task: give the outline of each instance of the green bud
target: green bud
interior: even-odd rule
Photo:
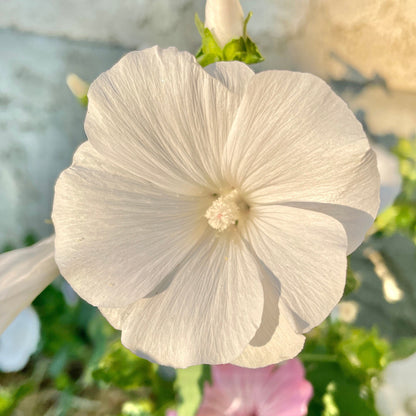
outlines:
[[[247,35],[247,24],[253,13],[250,12],[244,22],[243,27],[243,36],[229,40],[223,47],[220,46],[218,41],[209,28],[205,27],[197,14],[195,16],[195,23],[202,39],[202,43],[200,48],[196,55],[197,60],[203,67],[219,61],[240,61],[248,64],[252,64],[260,62],[264,60],[257,46]]]

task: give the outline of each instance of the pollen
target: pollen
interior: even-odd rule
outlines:
[[[233,190],[233,191],[223,196],[218,197],[211,205],[208,209],[205,214],[205,218],[208,220],[208,224],[213,228],[221,232],[226,230],[229,226],[237,223],[239,218],[240,213],[240,209],[236,201],[238,194],[237,190]]]

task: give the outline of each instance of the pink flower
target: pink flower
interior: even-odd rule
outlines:
[[[302,416],[307,415],[307,406],[313,394],[312,386],[304,377],[305,373],[302,363],[295,358],[278,367],[273,365],[257,369],[248,369],[235,366],[229,364],[213,366],[212,371],[213,385],[205,385],[204,397],[197,416]]]

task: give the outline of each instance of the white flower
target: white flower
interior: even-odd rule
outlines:
[[[22,310],[30,305],[35,297],[59,275],[59,271],[55,263],[54,256],[54,235],[32,246],[0,254],[0,335]]]
[[[403,360],[394,361],[386,367],[383,377],[383,382],[376,392],[375,399],[376,407],[381,416],[416,416],[416,385],[415,381],[416,369],[416,353]]]
[[[222,48],[229,42],[234,39],[238,39],[243,36],[244,28],[244,14],[239,0],[207,0],[205,10],[205,27],[209,29],[220,47]]]
[[[6,329],[0,337],[0,371],[7,372],[19,371],[25,367],[30,357],[36,350],[40,337],[40,322],[37,314],[32,307],[28,307],[21,312]]]
[[[372,144],[372,148],[377,157],[377,163],[381,181],[380,194],[380,203],[379,212],[381,212],[392,204],[399,193],[401,189],[401,177],[399,167],[399,162],[396,156],[379,145]]]
[[[61,272],[80,296],[99,308],[111,323],[122,331],[122,343],[137,354],[165,365],[181,367],[202,363],[216,364],[232,362],[242,366],[263,366],[293,357],[302,349],[305,333],[323,321],[340,299],[345,285],[346,256],[360,244],[378,209],[379,181],[375,158],[360,124],[345,104],[323,81],[312,75],[283,71],[268,71],[256,75],[244,64],[237,62],[218,63],[203,69],[189,53],[156,47],[127,55],[91,85],[85,127],[88,139],[76,152],[72,166],[61,174],[56,186],[53,216],[56,233],[55,258]]]

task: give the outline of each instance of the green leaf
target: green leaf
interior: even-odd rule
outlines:
[[[337,405],[336,404],[334,397],[334,393],[336,390],[336,386],[334,382],[330,382],[327,387],[326,389],[326,393],[323,395],[322,400],[324,406],[324,410],[322,414],[322,416],[340,416],[340,413]]]
[[[311,363],[306,365],[307,374],[306,377],[313,385],[314,389],[314,395],[309,406],[309,411],[308,415],[331,416],[377,416],[372,398],[355,378],[349,377],[338,363]]]
[[[197,62],[203,67],[204,67],[213,63],[221,61],[221,57],[217,56],[219,55],[211,54],[206,54],[208,55],[203,54],[197,57]]]
[[[248,37],[245,39],[247,54],[244,60],[245,63],[250,64],[258,63],[264,61],[263,57],[258,49],[257,45]]]
[[[240,39],[235,39],[225,45],[223,52],[224,60],[226,61],[230,61],[237,60],[241,61],[243,57],[244,54],[245,57],[246,51],[245,42],[243,38],[238,38]]]
[[[194,21],[198,31],[202,39],[204,36],[204,25],[202,21],[200,19],[198,14],[196,12],[195,14]]]
[[[144,399],[136,401],[129,401],[123,404],[121,416],[150,416],[154,414],[154,404],[149,400]]]
[[[370,331],[360,328],[355,328],[338,322],[334,327],[340,332],[341,340],[335,348],[335,351],[339,358],[340,364],[348,373],[354,375],[363,384],[370,385],[371,378],[379,374],[386,366],[390,350],[389,343],[379,337],[376,328]]]
[[[204,35],[202,39],[202,49],[205,55],[206,54],[211,54],[216,55],[220,57],[222,56],[222,50],[216,41],[210,30],[206,27],[204,30]]]
[[[415,353],[416,353],[416,337],[405,337],[407,338],[402,338],[397,341],[393,346],[393,348],[391,360],[397,360],[404,359]]]
[[[399,234],[395,234],[388,237],[382,237],[378,235],[373,235],[357,250],[350,256],[349,261],[350,266],[361,283],[359,289],[347,296],[347,300],[352,300],[358,303],[359,309],[355,323],[360,326],[371,328],[376,325],[382,337],[394,342],[403,337],[416,337],[416,281],[415,277],[416,263],[416,257],[415,246],[411,240]]]
[[[344,292],[343,297],[347,296],[352,293],[356,291],[359,287],[360,286],[360,282],[358,278],[356,276],[353,270],[349,267],[348,267],[347,271],[346,284],[344,290]]]
[[[143,359],[138,357],[128,350],[117,340],[110,348],[98,364],[98,368],[93,371],[92,375],[95,380],[104,382],[126,390],[133,389],[143,386],[149,386],[152,384],[153,374],[154,371],[151,363]]]
[[[244,36],[238,39],[233,39],[225,45],[223,49],[219,46],[210,30],[205,28],[197,13],[195,16],[195,24],[202,38],[202,44],[196,55],[197,60],[203,67],[219,61],[233,61],[235,60],[244,62],[248,64],[258,63],[264,60],[255,43],[247,36],[246,32],[247,24],[253,14],[250,12],[244,22]]]
[[[375,223],[378,230],[385,234],[390,235],[398,231],[409,237],[416,243],[416,139],[410,140],[400,139],[393,150],[399,159],[400,172],[402,176],[402,190],[392,206],[388,208],[379,215]]]
[[[87,107],[88,105],[88,96],[86,95],[80,98],[78,98],[79,102],[83,107]]]
[[[175,383],[175,388],[177,389],[179,398],[178,411],[178,416],[194,416],[199,407],[202,398],[204,382],[209,381],[210,375],[210,368],[206,365],[199,365],[177,370],[177,377]]]
[[[13,414],[13,410],[17,407],[20,401],[34,390],[34,385],[32,381],[29,381],[16,387],[7,387],[5,388],[0,386],[0,416],[8,416]]]

